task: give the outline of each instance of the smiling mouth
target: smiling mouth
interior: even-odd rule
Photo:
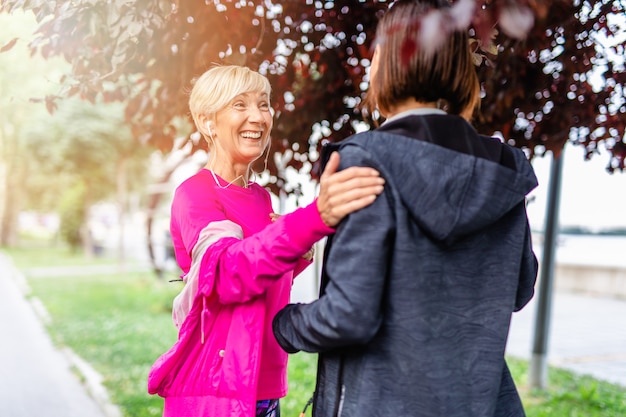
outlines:
[[[249,139],[260,139],[262,136],[262,132],[245,132],[240,135],[243,137]]]

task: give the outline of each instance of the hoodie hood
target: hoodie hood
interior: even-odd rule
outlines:
[[[537,180],[531,165],[522,151],[504,144],[494,138],[480,136],[467,122],[456,116],[439,116],[412,117],[411,137],[380,129],[356,135],[343,142],[342,146],[358,146],[368,150],[375,168],[379,169],[391,188],[406,207],[414,221],[433,239],[448,244],[464,236],[484,228],[500,219],[514,207],[524,202],[527,194],[537,186]],[[443,130],[448,143],[464,143],[466,149],[475,149],[487,143],[490,148],[506,147],[507,161],[506,165],[488,158],[437,144],[437,137]],[[454,132],[455,137],[450,137],[450,132]]]

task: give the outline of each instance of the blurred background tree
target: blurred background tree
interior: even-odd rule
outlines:
[[[21,34],[16,47],[0,55],[0,101],[2,110],[0,114],[0,164],[4,186],[0,187],[2,220],[0,231],[1,245],[12,246],[17,242],[18,215],[20,211],[58,212],[60,216],[60,238],[71,247],[84,250],[90,256],[96,247],[89,229],[88,215],[91,207],[101,200],[112,199],[117,203],[119,220],[128,213],[129,192],[145,187],[148,176],[148,160],[151,149],[134,140],[124,117],[124,104],[120,102],[104,102],[100,96],[92,103],[74,97],[62,100],[52,116],[39,101],[47,94],[58,92],[60,79],[71,69],[62,58],[45,59],[39,56],[31,57],[27,41],[36,27],[32,16],[17,12],[11,15],[0,14],[0,23],[5,29],[0,37],[2,44],[11,40],[2,38],[9,34]],[[123,243],[124,231],[120,231],[119,259],[124,260]],[[118,223],[123,228],[124,221]]]
[[[66,203],[60,208],[62,237],[71,247],[81,246],[87,254],[92,254],[99,242],[94,241],[93,230],[89,229],[89,210],[94,204],[109,199],[116,201],[119,231],[118,258],[124,260],[125,217],[129,214],[130,192],[142,190],[147,185],[151,147],[142,145],[132,137],[129,126],[124,122],[124,109],[121,102],[100,103],[98,99],[94,104],[74,98],[61,102],[53,116],[26,129],[29,157],[38,167],[40,182],[31,185],[30,196],[37,196],[37,201],[31,201],[30,206],[42,211],[53,208],[46,202],[51,200],[56,203],[59,197]],[[57,183],[56,178],[66,179]]]
[[[626,153],[625,131],[626,123],[626,49],[626,2],[607,0],[589,1],[554,1],[542,2],[536,23],[525,39],[517,41],[500,34],[494,39],[497,46],[497,56],[478,69],[483,84],[484,96],[481,110],[477,114],[476,127],[483,132],[498,132],[513,145],[527,148],[540,154],[548,150],[558,154],[567,141],[585,147],[587,159],[597,152],[601,144],[607,148],[611,156],[607,166],[608,172],[623,171]]]
[[[286,190],[286,166],[315,176],[315,167],[323,141],[336,141],[370,125],[376,115],[366,115],[360,109],[367,87],[367,74],[375,26],[379,14],[392,2],[383,1],[285,1],[255,0],[199,2],[190,0],[160,1],[147,0],[98,2],[87,0],[61,1],[25,0],[4,0],[0,10],[9,14],[21,9],[33,12],[39,24],[30,44],[31,52],[45,58],[62,57],[71,65],[68,72],[60,78],[61,88],[54,93],[40,95],[51,113],[66,97],[77,97],[92,103],[123,102],[124,118],[136,143],[150,144],[164,153],[184,149],[189,156],[204,144],[194,136],[187,109],[187,95],[193,80],[215,62],[248,65],[267,75],[273,86],[274,129],[272,135],[273,158],[269,158],[269,188],[277,195]],[[475,124],[482,133],[499,133],[507,142],[527,150],[529,156],[550,151],[558,154],[568,140],[585,147],[589,157],[602,145],[610,151],[609,170],[623,170],[625,153],[626,73],[624,66],[625,3],[621,0],[495,0],[456,0],[451,11],[431,13],[415,25],[421,29],[417,47],[430,47],[448,32],[456,28],[470,28],[483,90],[482,108],[475,116]],[[151,214],[159,203],[158,193],[148,203]],[[165,182],[174,169],[165,169],[160,180]],[[7,40],[2,49],[9,52],[15,41]]]
[[[30,102],[29,98],[58,92],[58,83],[53,82],[69,69],[68,65],[58,58],[47,61],[39,56],[31,60],[27,42],[21,41],[17,47],[0,54],[0,245],[14,245],[18,240],[17,229],[19,211],[29,204],[29,187],[41,178],[38,164],[29,156],[29,143],[32,139],[27,131],[32,125],[50,117],[43,106]],[[10,41],[9,35],[20,34],[25,38],[31,39],[35,26],[32,17],[20,12],[10,16],[0,13],[0,24],[3,29],[0,33],[0,45]]]

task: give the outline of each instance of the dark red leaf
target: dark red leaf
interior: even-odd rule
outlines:
[[[15,38],[14,38],[8,42],[0,48],[0,53],[5,52],[13,48],[15,45],[18,39],[17,37]]]

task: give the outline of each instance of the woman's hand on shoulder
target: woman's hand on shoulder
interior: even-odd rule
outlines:
[[[347,215],[371,204],[383,190],[384,180],[375,169],[367,167],[350,167],[338,172],[340,157],[338,152],[333,152],[320,178],[320,193],[317,200],[317,207],[323,222],[330,227],[334,227]]]

